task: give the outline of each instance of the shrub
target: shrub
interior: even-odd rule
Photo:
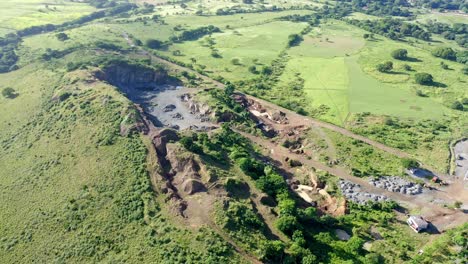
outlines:
[[[468,75],[468,67],[466,66],[462,69],[462,73],[466,75]]]
[[[425,73],[416,73],[415,76],[415,81],[417,84],[424,85],[429,85],[433,84],[433,76],[431,74]]]
[[[467,99],[466,97],[462,99],[461,102],[462,104],[467,105],[468,105],[468,97]]]
[[[406,64],[404,64],[403,67],[403,69],[407,71],[411,71],[412,69],[412,67],[410,65]]]
[[[2,89],[2,95],[6,98],[12,99],[16,97],[17,95],[14,89],[10,87],[9,87]]]
[[[231,58],[231,63],[234,65],[240,65],[241,63],[240,64],[240,59],[238,58],[233,58],[232,60]]]
[[[158,40],[154,39],[149,39],[145,42],[145,46],[151,49],[158,49],[162,47],[162,42]]]
[[[401,60],[405,60],[407,59],[408,51],[405,49],[398,49],[393,51],[392,50],[391,56],[395,59]]]
[[[248,67],[249,72],[254,73],[252,74],[257,74],[258,72],[256,66],[253,65]]]
[[[393,68],[393,63],[390,61],[388,61],[377,65],[377,70],[380,72],[386,73],[391,71]]]
[[[68,35],[62,32],[56,34],[57,39],[61,41],[65,41],[65,40],[69,39]]]
[[[269,261],[275,263],[281,262],[283,258],[285,245],[280,241],[276,240],[272,241],[266,241],[261,244],[261,251],[262,253],[260,257],[261,260]]]
[[[276,222],[276,227],[281,231],[287,235],[290,236],[294,233],[294,231],[298,229],[299,225],[299,224],[296,217],[291,215],[283,215],[279,217]]]
[[[454,101],[451,106],[451,108],[455,110],[460,110],[461,112],[464,108],[463,104],[459,101]]]
[[[418,161],[414,159],[409,158],[405,158],[403,159],[402,160],[402,165],[403,167],[408,169],[411,168],[419,168],[420,165]]]
[[[288,41],[288,46],[290,47],[298,45],[303,39],[299,34],[291,34],[290,36],[289,34]]]
[[[272,70],[271,67],[267,66],[263,66],[265,67],[262,67],[261,73],[264,75],[268,75],[272,74]]]

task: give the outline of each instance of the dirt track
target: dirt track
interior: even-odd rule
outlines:
[[[321,169],[341,178],[360,184],[363,189],[373,193],[385,195],[394,200],[406,205],[411,208],[421,210],[421,214],[429,220],[440,231],[448,229],[464,223],[468,220],[464,212],[441,207],[433,202],[434,199],[438,199],[455,201],[453,194],[456,198],[459,190],[458,184],[455,184],[444,191],[435,192],[430,195],[407,196],[402,194],[390,192],[373,186],[363,179],[351,175],[341,168],[333,168],[312,160],[308,160],[303,156],[298,154],[290,153],[289,150],[265,139],[245,133],[243,135],[259,145],[269,150],[272,157],[280,162],[286,157],[293,158],[300,161],[304,164],[314,168]],[[296,126],[313,127],[311,126],[326,128],[346,136],[359,140],[391,154],[401,157],[410,157],[407,153],[387,146],[383,144],[362,136],[356,134],[341,127],[308,117],[302,116],[294,112],[253,96],[246,95],[247,98],[256,101],[265,107],[286,113],[290,123]],[[197,72],[164,59],[150,54],[144,50],[140,50],[140,55],[149,56],[152,60],[167,66],[173,71],[177,72],[186,71],[194,74],[212,87],[221,88],[225,88],[223,84]],[[464,203],[466,195],[461,195]],[[430,165],[425,167],[430,169]]]

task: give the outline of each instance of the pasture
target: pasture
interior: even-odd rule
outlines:
[[[166,51],[160,52],[166,56],[170,56],[177,60],[186,63],[193,63],[199,68],[204,70],[212,76],[221,76],[232,81],[242,80],[252,78],[256,76],[248,70],[248,66],[254,66],[269,65],[287,45],[287,39],[290,34],[298,33],[307,26],[305,23],[296,23],[281,21],[278,21],[269,23],[235,29],[224,29],[222,33],[216,33],[211,36],[213,42],[213,46],[221,57],[213,57],[211,48],[206,43],[207,37],[194,41],[188,41],[171,45]],[[176,57],[172,53],[177,50],[182,54]],[[238,63],[233,63],[233,60],[238,60]]]
[[[47,2],[40,0],[2,0],[0,3],[0,33],[7,33],[13,30],[23,29],[27,27],[48,24],[59,24],[82,16],[90,13],[96,10],[95,8],[85,3],[75,2],[68,0],[55,0]]]
[[[300,45],[289,50],[290,58],[284,73],[281,77],[279,86],[283,86],[298,75],[304,80],[304,90],[306,97],[304,104],[306,111],[316,113],[320,107],[319,117],[333,123],[344,125],[349,114],[367,112],[378,115],[386,115],[404,118],[429,119],[439,119],[451,111],[446,107],[452,100],[466,96],[461,80],[467,78],[460,72],[462,66],[453,62],[447,62],[453,71],[441,70],[439,64],[441,60],[430,55],[430,50],[426,50],[404,43],[382,38],[365,41],[362,36],[365,31],[333,21],[311,31]],[[423,71],[433,74],[435,80],[448,87],[442,88],[421,86],[414,83],[414,73]],[[408,61],[400,61],[393,59],[390,55],[391,50],[405,47],[415,59]],[[377,64],[387,60],[392,61],[395,69],[390,73],[380,73],[375,68]],[[416,90],[422,90],[429,97],[423,97],[416,95]],[[402,68],[404,64],[410,65],[415,71],[406,71]]]

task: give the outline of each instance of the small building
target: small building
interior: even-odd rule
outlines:
[[[421,216],[410,216],[407,220],[408,225],[416,232],[418,233],[427,229],[429,224],[428,223],[428,222],[424,220]]]

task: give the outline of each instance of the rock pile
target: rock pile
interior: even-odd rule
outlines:
[[[361,186],[358,184],[353,183],[348,181],[340,180],[338,184],[343,194],[347,200],[363,205],[367,203],[368,201],[375,202],[380,202],[389,201],[391,200],[387,197],[383,195],[379,195],[371,193],[363,192],[361,192]]]
[[[371,179],[369,182],[370,184],[379,188],[382,188],[392,192],[395,192],[405,194],[414,195],[422,193],[423,189],[423,187],[419,184],[414,183],[395,176],[386,176],[376,179]]]

